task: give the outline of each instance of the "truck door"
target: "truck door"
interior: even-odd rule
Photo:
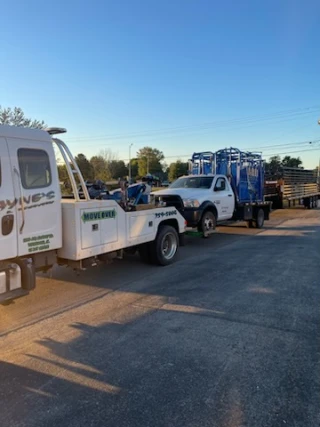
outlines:
[[[14,187],[17,200],[16,206],[18,247],[18,256],[56,249],[61,247],[62,236],[61,227],[62,222],[61,217],[61,200],[60,191],[54,152],[52,145],[47,141],[36,141],[13,138],[7,138],[8,147],[10,155]]]
[[[17,217],[15,205],[15,196],[13,182],[11,172],[11,167],[8,148],[5,138],[0,137],[0,260],[1,260],[17,257]]]
[[[234,209],[234,195],[230,186],[225,177],[218,177],[215,184],[214,188],[215,200],[214,202],[218,212],[218,219],[229,219],[232,217]]]

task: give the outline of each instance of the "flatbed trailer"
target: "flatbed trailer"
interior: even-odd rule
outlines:
[[[282,167],[275,172],[268,172],[265,176],[265,200],[272,202],[274,208],[284,208],[301,205],[309,209],[316,207],[320,196],[319,178],[316,170],[310,170],[299,168]]]

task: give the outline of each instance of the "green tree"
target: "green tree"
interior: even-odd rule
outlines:
[[[98,179],[104,181],[111,179],[111,176],[108,169],[107,163],[105,159],[102,155],[97,155],[92,157],[91,157],[90,161],[91,167],[92,165],[94,175],[93,179]]]
[[[5,125],[9,125],[23,127],[36,128],[43,129],[47,127],[44,121],[35,120],[26,117],[22,109],[18,107],[10,108],[5,108],[0,105],[0,124]]]
[[[80,153],[75,157],[75,159],[77,164],[81,172],[84,179],[87,180],[92,180],[94,177],[94,170],[92,166],[87,158],[84,154]]]
[[[281,159],[279,155],[270,157],[269,161],[265,163],[265,169],[267,173],[276,173],[279,169],[281,166]]]
[[[168,174],[168,178],[170,182],[172,182],[178,178],[179,176],[186,175],[188,172],[188,163],[186,162],[182,162],[181,160],[177,160],[177,161],[170,164]]]
[[[302,163],[302,159],[301,161],[300,157],[296,158],[289,156],[285,156],[282,160],[281,164],[285,167],[291,167],[296,168],[301,167]]]
[[[72,193],[72,189],[71,185],[66,166],[65,164],[58,164],[57,169],[58,167],[58,175],[60,184],[60,188],[62,195],[71,195]]]
[[[146,146],[139,150],[137,154],[138,160],[138,173],[140,176],[144,176],[148,173],[156,175],[163,173],[163,168],[161,163],[164,158],[164,154],[157,149]]]
[[[107,165],[110,176],[114,179],[123,178],[127,176],[128,174],[128,169],[123,160],[113,160]]]
[[[133,179],[135,179],[137,178],[139,173],[138,166],[138,159],[136,158],[132,158],[130,164],[131,162],[131,175]],[[128,165],[128,170],[129,168],[129,163]]]
[[[60,182],[66,183],[65,182],[69,180],[67,169],[65,164],[59,164],[58,167],[58,174]]]

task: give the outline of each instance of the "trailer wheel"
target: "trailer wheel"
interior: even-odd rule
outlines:
[[[215,230],[217,221],[216,216],[213,212],[208,210],[203,213],[199,227],[199,232],[200,230],[203,234],[203,238],[208,238],[214,231]]]
[[[256,228],[260,229],[263,228],[264,222],[265,217],[264,210],[260,208],[257,213],[256,220],[255,219],[256,227]]]
[[[151,245],[151,258],[153,263],[163,266],[173,263],[177,253],[179,245],[179,239],[177,231],[171,226],[165,225],[160,227],[156,239]]]

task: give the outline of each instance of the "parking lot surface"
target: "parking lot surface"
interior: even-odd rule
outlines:
[[[238,223],[219,227],[217,233],[208,240],[188,237],[176,263],[165,268],[143,265],[135,255],[78,274],[70,269],[56,267],[51,274],[39,277],[36,290],[26,297],[0,308],[0,362],[1,426],[84,426],[147,427],[165,426],[270,427],[285,426],[320,427],[320,210],[293,209],[274,212],[263,230],[249,229]]]

